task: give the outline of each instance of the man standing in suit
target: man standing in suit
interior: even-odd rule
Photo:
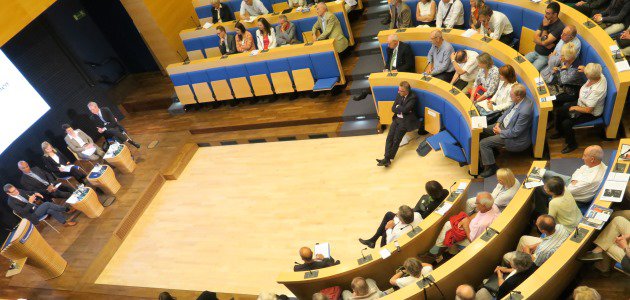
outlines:
[[[418,128],[418,118],[415,111],[418,100],[417,95],[411,91],[410,85],[406,80],[400,83],[398,90],[398,94],[392,107],[392,112],[394,113],[386,141],[384,159],[377,159],[378,166],[383,166],[387,167],[391,165],[391,160],[395,157],[402,139],[407,132]]]
[[[409,6],[404,3],[403,4],[403,0],[393,0],[390,9],[391,22],[389,24],[389,29],[399,29],[412,27],[411,12]]]
[[[103,134],[107,138],[112,138],[116,140],[120,143],[124,143],[127,142],[137,148],[140,148],[140,144],[132,140],[126,133],[124,128],[118,122],[117,118],[113,114],[110,109],[106,107],[100,108],[98,106],[95,102],[91,102],[87,104],[89,109],[92,114],[90,118],[97,128],[99,133]]]
[[[51,200],[53,198],[60,198],[67,199],[72,195],[73,189],[60,184],[59,187],[55,187],[55,178],[52,174],[37,167],[31,168],[28,163],[24,161],[18,162],[18,167],[23,174],[22,175],[20,183],[24,188],[44,195],[47,200]]]
[[[481,134],[487,136],[480,141],[480,155],[484,170],[479,176],[486,178],[495,174],[498,167],[496,164],[493,150],[504,146],[508,151],[517,152],[527,149],[531,144],[532,108],[532,101],[526,97],[526,92],[525,87],[521,84],[515,83],[510,92],[510,96],[514,104],[504,112],[493,128],[486,127]]]
[[[389,71],[394,72],[398,71],[401,72],[415,72],[415,57],[410,46],[408,44],[399,41],[399,37],[395,34],[391,34],[393,35],[388,36],[387,60],[385,64],[385,71]]]
[[[222,55],[230,55],[236,53],[236,45],[235,38],[233,34],[228,34],[223,26],[220,25],[216,27],[217,36],[220,38],[219,49]]]
[[[221,0],[211,0],[211,5],[213,6],[212,11],[212,18],[211,22],[214,23],[218,23],[230,21],[234,20],[233,15],[228,6],[227,5],[223,6],[220,1]]]
[[[348,47],[348,41],[344,35],[339,21],[335,15],[329,12],[325,2],[319,2],[316,7],[316,11],[318,18],[312,29],[313,40],[320,40],[333,39],[336,52],[341,53]],[[317,34],[318,31],[322,32],[318,37]]]
[[[39,219],[45,215],[49,215],[65,226],[75,226],[77,222],[70,221],[66,221],[66,218],[63,213],[69,211],[67,208],[50,202],[45,202],[40,205],[34,204],[38,197],[42,198],[42,194],[35,192],[29,192],[15,188],[12,184],[5,184],[3,188],[4,192],[8,195],[7,202],[8,206],[20,216],[29,220],[35,225],[39,223]]]

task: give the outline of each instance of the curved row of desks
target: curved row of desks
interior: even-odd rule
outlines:
[[[537,90],[536,79],[539,74],[533,65],[522,57],[517,51],[497,40],[483,41],[483,35],[477,34],[467,38],[461,35],[465,32],[461,30],[451,30],[443,33],[444,39],[453,45],[456,51],[460,49],[468,49],[491,54],[497,65],[509,64],[513,66],[519,78],[519,81],[525,85],[528,91],[528,95],[536,105],[532,133],[532,143],[535,157],[540,159],[543,155],[548,118],[548,114],[553,107],[551,102],[541,102],[540,99],[550,95],[545,84],[544,91]],[[396,30],[387,30],[379,32],[378,37],[381,48],[383,59],[387,59],[385,50],[387,46],[387,37],[392,34],[397,34],[400,40],[410,44],[416,58],[416,71],[421,74],[427,63],[426,56],[431,46],[429,34],[436,28],[409,28],[401,32]],[[466,98],[465,107],[471,107],[470,99]],[[381,123],[387,123],[389,119],[381,118]],[[380,115],[383,110],[378,110]]]
[[[465,206],[470,179],[458,180],[456,187],[462,184],[467,185],[460,194],[452,193],[445,201],[452,202],[452,206],[444,216],[438,214],[434,212],[426,218],[412,231],[411,235],[405,234],[397,240],[401,250],[398,250],[393,242],[383,247],[391,251],[391,256],[386,259],[382,259],[379,253],[379,249],[373,249],[364,253],[368,257],[372,256],[373,260],[359,265],[359,257],[352,261],[342,261],[341,264],[317,270],[317,276],[313,278],[308,278],[310,272],[287,272],[279,274],[276,280],[279,284],[283,284],[299,299],[310,299],[313,294],[325,288],[338,285],[348,290],[353,278],[358,276],[375,279],[379,286],[388,286],[389,279],[396,269],[409,257],[413,257],[420,253],[427,252],[432,246],[443,225],[451,215],[459,212]]]

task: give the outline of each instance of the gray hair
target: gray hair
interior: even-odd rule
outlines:
[[[87,104],[88,108],[91,107],[98,107],[98,104],[95,102],[92,101]]]
[[[443,36],[442,37],[442,33],[441,31],[436,29],[437,30],[433,30],[431,33],[431,35],[434,35],[432,36],[437,37],[442,38]]]
[[[15,187],[11,184],[5,184],[3,187],[4,192],[7,193],[11,190],[10,189],[14,188]]]
[[[392,34],[388,36],[388,41],[399,41],[399,38],[397,34]]]
[[[585,76],[590,80],[597,80],[601,79],[602,75],[602,67],[600,64],[594,63],[590,63],[585,66],[584,71]]]
[[[28,163],[26,161],[22,160],[17,163],[19,169],[22,170],[22,168],[23,170],[22,165],[24,165],[24,164],[28,166]]]
[[[477,194],[477,198],[479,199],[479,203],[483,206],[488,209],[491,209],[494,204],[494,200],[491,194],[491,193],[483,191]]]
[[[527,270],[531,267],[533,263],[531,255],[527,254],[523,252],[517,251],[514,256],[511,262],[512,265],[518,272]]]

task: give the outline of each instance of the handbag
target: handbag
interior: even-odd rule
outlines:
[[[483,287],[490,292],[493,297],[496,297],[497,294],[499,289],[498,278],[498,274],[494,273],[484,282]]]

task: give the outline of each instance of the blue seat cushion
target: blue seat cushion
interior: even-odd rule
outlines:
[[[312,91],[330,90],[335,86],[339,79],[339,77],[331,77],[333,78],[328,78],[318,79],[315,83]]]
[[[447,144],[455,145],[457,142],[453,136],[448,132],[448,131],[444,130],[437,134],[427,138],[426,140],[433,150],[437,151],[441,149],[440,145]]]
[[[575,129],[583,128],[592,127],[600,125],[604,125],[604,121],[601,117],[594,120],[589,121],[577,124],[576,124],[572,127]]]
[[[395,99],[397,95],[398,87],[394,86],[376,86],[372,88],[373,92],[373,98],[377,101],[395,101]]]
[[[456,161],[460,163],[466,163],[467,161],[462,148],[457,145],[446,143],[440,143],[440,145],[443,151],[443,154],[447,157]]]

